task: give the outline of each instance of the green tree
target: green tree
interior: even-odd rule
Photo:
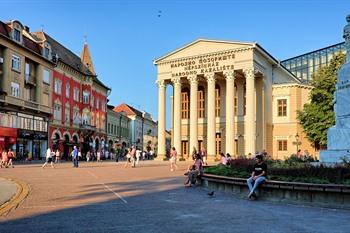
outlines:
[[[303,129],[308,139],[314,143],[314,145],[317,149],[324,148],[327,144],[327,130],[335,124],[335,117],[333,107],[333,95],[336,89],[337,75],[339,68],[345,63],[346,57],[344,54],[340,53],[333,57],[328,66],[320,67],[313,77],[311,84],[314,88],[310,91],[310,103],[304,105],[303,111],[297,111],[297,118]]]

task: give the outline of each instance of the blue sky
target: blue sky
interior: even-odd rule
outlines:
[[[110,104],[117,105],[124,102],[149,112],[157,119],[157,103],[156,70],[152,60],[199,38],[257,42],[276,58],[281,60],[337,43],[342,41],[342,31],[345,24],[345,16],[350,13],[350,2],[346,0],[335,0],[331,1],[321,0],[299,0],[289,1],[267,0],[239,1],[217,0],[196,1],[192,0],[163,1],[159,0],[150,1],[76,0],[47,1],[41,0],[0,0],[0,5],[2,9],[0,20],[5,21],[13,19],[18,19],[25,25],[29,26],[31,31],[36,31],[43,27],[46,32],[72,51],[79,55],[82,49],[85,35],[89,44],[96,72],[101,80],[113,89],[109,98]],[[167,88],[168,96],[171,89]]]

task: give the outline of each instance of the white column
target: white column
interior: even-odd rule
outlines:
[[[176,149],[178,153],[179,156],[182,155],[181,146],[181,82],[180,78],[174,78],[173,80],[172,78],[174,89],[174,126],[173,130],[174,138],[174,145],[173,145]]]
[[[208,97],[207,122],[207,147],[208,159],[213,161],[214,159],[215,161],[216,152],[215,148],[216,144],[215,145],[216,139],[215,141],[216,134],[216,130],[215,109],[215,75],[216,74],[212,73],[211,74],[205,75],[208,85]]]
[[[198,151],[198,116],[197,112],[198,110],[197,101],[198,83],[198,79],[196,75],[192,76],[189,76],[188,79],[190,82],[190,142],[189,151],[193,151],[192,150],[194,146]]]
[[[173,105],[174,107],[174,101],[173,96],[170,96],[170,103],[171,107],[170,110],[171,108],[170,116],[171,128],[171,132],[173,132],[174,124],[173,118],[174,110]],[[171,133],[171,145],[174,145],[174,142],[173,133]]]
[[[229,71],[223,72],[226,79],[226,132],[226,150],[225,152],[230,154],[232,157],[235,153],[235,130],[234,123],[235,125],[234,118],[234,98],[235,94],[234,83],[235,79],[233,70]]]
[[[165,102],[166,90],[166,85],[164,80],[159,80],[157,81],[158,87],[158,153],[157,158],[161,160],[166,157],[166,137],[165,130],[166,120],[165,122],[166,116],[166,106]]]
[[[251,68],[249,69],[245,69],[244,72],[246,79],[246,108],[245,123],[244,121],[245,127],[244,139],[245,141],[245,154],[248,155],[249,153],[254,154],[256,149],[256,143],[255,122],[255,83],[254,70],[255,69]]]

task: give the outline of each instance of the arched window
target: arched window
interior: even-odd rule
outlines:
[[[205,116],[205,94],[204,89],[201,85],[200,87],[199,85],[197,95],[198,107],[197,105],[198,113],[198,118],[204,118]]]
[[[220,91],[220,87],[221,86],[217,85],[215,87],[215,115],[216,117],[220,117],[220,104],[221,98]]]
[[[189,92],[188,88],[184,88],[182,89],[181,98],[181,118],[184,119],[188,119],[189,117]]]

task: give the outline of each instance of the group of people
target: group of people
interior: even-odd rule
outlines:
[[[14,153],[10,147],[7,151],[6,149],[1,149],[0,152],[0,167],[3,168],[14,167],[13,164],[13,160],[15,156]]]
[[[42,168],[45,168],[48,163],[50,163],[51,167],[54,168],[54,163],[60,163],[60,153],[58,149],[56,149],[56,151],[52,149],[52,151],[49,147],[46,152],[46,157],[44,158],[46,158],[45,162],[42,166]]]
[[[202,175],[203,173],[203,164],[204,164],[203,160],[205,160],[205,164],[207,161],[207,157],[206,153],[204,149],[197,153],[197,152],[194,147],[194,149],[192,155],[192,157],[194,161],[188,168],[185,174],[187,177],[185,183],[184,182],[185,187],[189,187],[193,186],[196,182],[198,177]],[[171,151],[170,152],[170,160],[169,158],[170,164],[170,171],[174,171],[178,169],[178,166],[176,165],[177,157],[177,152],[175,147],[172,147]]]
[[[129,148],[126,155],[126,161],[124,167],[125,168],[127,168],[129,165],[134,168],[138,165],[139,165],[140,158],[143,158],[142,153],[142,151],[138,148],[134,146],[133,146]]]

